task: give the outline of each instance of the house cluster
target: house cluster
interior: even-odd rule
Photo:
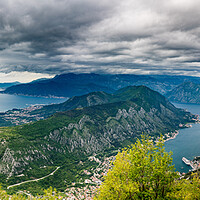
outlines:
[[[106,157],[102,159],[102,160],[94,156],[92,156],[88,158],[90,161],[94,161],[98,163],[98,165],[94,170],[93,168],[89,170],[83,170],[83,173],[88,176],[90,177],[83,180],[82,178],[78,183],[72,183],[72,187],[67,188],[65,192],[66,195],[68,200],[77,200],[81,199],[88,200],[92,200],[96,192],[102,182],[103,176],[105,176],[110,168],[111,168],[111,165],[110,164],[114,161],[115,157],[115,156]],[[80,185],[83,185],[83,187],[80,187]],[[77,188],[76,186],[77,184]]]
[[[14,125],[19,125],[27,123],[38,120],[43,119],[43,117],[41,117],[38,115],[32,115],[31,112],[38,109],[42,108],[42,105],[33,105],[35,106],[31,106],[24,109],[16,109],[10,110],[4,113],[1,113],[1,118],[12,123]]]

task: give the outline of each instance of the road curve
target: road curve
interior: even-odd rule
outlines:
[[[60,167],[57,167],[54,171],[47,175],[43,177],[36,179],[32,180],[28,180],[23,182],[8,186],[7,189],[12,188],[10,187],[18,186],[22,184],[26,184],[25,183],[38,181],[46,178],[54,174]]]

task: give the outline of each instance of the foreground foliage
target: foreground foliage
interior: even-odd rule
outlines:
[[[125,149],[117,155],[116,159],[113,164],[114,165],[113,169],[109,171],[95,198],[97,200],[113,200],[118,199],[122,200],[131,199],[137,200],[138,199],[147,199],[151,200],[160,199],[186,199],[190,200],[195,199],[200,199],[200,182],[198,173],[192,175],[190,180],[180,180],[178,174],[174,171],[174,167],[172,164],[172,160],[171,153],[165,152],[163,145],[163,141],[159,141],[155,146],[153,142],[143,136],[141,142],[139,139],[131,148]]]
[[[43,191],[44,194],[41,196],[39,196],[35,197],[31,195],[26,193],[27,192],[19,192],[11,196],[12,195],[8,195],[6,191],[0,189],[0,199],[3,200],[28,200],[26,199],[31,200],[53,200],[62,199],[62,197],[58,195],[57,191],[52,189],[51,187],[48,189]]]
[[[189,176],[189,179],[180,179],[179,175],[174,171],[174,167],[172,164],[172,160],[171,153],[165,152],[163,141],[161,140],[154,145],[153,141],[143,135],[141,140],[138,139],[135,144],[119,153],[118,154],[113,164],[113,168],[107,174],[104,181],[96,195],[95,200],[157,200],[155,199],[164,200],[200,200],[200,185],[199,172],[194,173]],[[37,195],[33,196],[23,191],[17,193],[13,195],[10,195],[5,191],[0,188],[0,200],[23,200],[27,199],[38,200],[47,200],[66,199],[64,193],[61,195],[51,188],[43,191],[43,195]]]

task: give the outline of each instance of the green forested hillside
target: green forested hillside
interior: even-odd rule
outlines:
[[[48,189],[43,191],[39,194],[29,193],[31,192],[20,188],[21,190],[11,195],[9,189],[7,192],[0,187],[0,199],[5,200],[44,200],[48,199],[55,200],[60,199],[64,200],[71,199],[83,199],[106,200],[114,199],[123,200],[127,199],[132,200],[172,200],[196,200],[200,199],[200,175],[198,171],[194,173],[181,176],[177,171],[176,173],[172,164],[172,160],[171,153],[165,152],[164,145],[162,138],[155,145],[150,137],[142,135],[140,141],[139,139],[129,147],[122,150],[118,153],[113,162],[109,164],[111,167],[107,174],[104,175],[103,181],[99,187],[95,189],[93,193],[88,192],[88,188],[85,189],[84,193],[78,188],[82,185],[77,185],[77,193],[73,194],[72,192],[68,193],[66,191],[58,192],[51,187]],[[36,183],[36,186],[41,183]]]
[[[56,113],[52,116],[44,120],[19,126],[0,129],[0,167],[1,181],[4,187],[27,180],[31,180],[45,176],[50,173],[58,167],[60,167],[54,174],[44,179],[37,182],[33,182],[10,188],[10,191],[22,189],[26,188],[32,191],[38,191],[42,188],[46,188],[51,185],[59,190],[63,190],[74,182],[81,182],[86,178],[90,177],[82,172],[86,169],[91,169],[98,166],[100,163],[88,159],[88,157],[95,154],[99,156],[99,159],[114,150],[135,142],[136,137],[140,137],[143,132],[155,138],[160,135],[179,129],[179,125],[194,121],[195,116],[183,110],[175,108],[167,99],[158,93],[144,86],[134,87],[128,87],[121,90],[112,95],[103,94],[104,104],[92,106]]]
[[[108,103],[112,101],[112,99],[113,95],[103,92],[93,92],[88,94],[80,96],[75,96],[69,99],[63,103],[50,105],[44,106],[40,109],[35,110],[30,113],[30,115],[38,115],[43,117],[46,118],[52,115],[57,112],[61,112],[78,108],[88,107],[90,106]]]

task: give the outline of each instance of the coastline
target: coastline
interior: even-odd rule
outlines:
[[[21,96],[34,97],[45,98],[60,99],[66,99],[66,100],[70,98],[68,97],[64,97],[60,96],[62,97],[58,96],[51,95],[47,96],[37,95],[32,95],[22,94],[14,93],[10,94],[12,93],[7,93],[0,91],[0,94],[5,94],[10,95]]]
[[[195,114],[196,118],[193,118],[194,122],[190,122],[185,124],[179,124],[179,129],[174,131],[175,132],[170,132],[164,135],[163,137],[167,137],[167,139],[162,138],[164,139],[164,142],[166,142],[170,140],[175,139],[176,137],[179,133],[180,129],[187,128],[191,128],[192,126],[192,124],[200,123],[199,115],[196,114],[196,116]],[[171,134],[172,136],[169,135]]]
[[[185,128],[191,128],[192,126],[192,124],[190,123],[188,123],[184,125],[180,124],[179,127],[181,128],[177,130],[173,131],[175,132],[170,132],[164,135],[163,137],[167,137],[167,139],[164,139],[164,142],[166,142],[170,140],[175,139],[179,133],[180,129],[184,129]],[[194,124],[196,123],[200,123],[200,120],[199,119],[195,121]],[[170,136],[171,133],[172,136]]]
[[[175,130],[174,132],[168,133],[163,136],[167,137],[169,137],[163,141],[166,142],[170,140],[175,139],[179,133],[179,130]],[[172,136],[169,136],[169,134],[172,134]]]

